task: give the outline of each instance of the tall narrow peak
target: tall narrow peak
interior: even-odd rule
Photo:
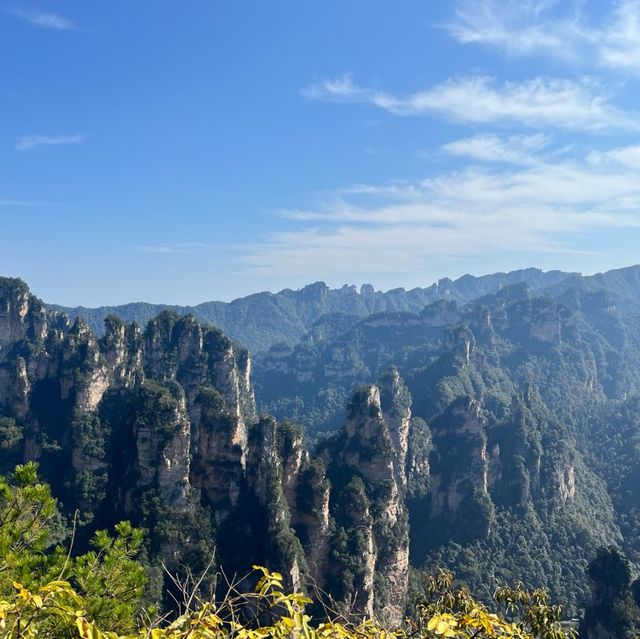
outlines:
[[[408,518],[404,500],[406,478],[399,479],[404,476],[410,415],[410,398],[403,393],[404,389],[401,379],[392,372],[380,385],[363,386],[356,391],[349,406],[347,420],[342,436],[337,438],[326,456],[330,461],[328,476],[332,483],[331,513],[336,523],[336,532],[331,543],[341,548],[343,559],[330,569],[334,573],[327,579],[348,602],[348,594],[357,590],[360,597],[353,604],[366,613],[373,611],[389,623],[396,623],[402,619],[408,585]],[[348,545],[353,535],[360,540],[355,547]],[[386,417],[381,395],[384,395],[389,424]],[[399,459],[403,460],[402,473],[398,472]],[[394,436],[399,443],[399,447],[394,446]]]
[[[0,358],[2,358],[2,351],[9,345],[27,338],[34,339],[43,339],[47,331],[46,311],[43,303],[30,293],[28,286],[22,280],[15,278],[0,278]]]
[[[379,383],[380,396],[382,413],[394,446],[396,461],[395,466],[396,476],[402,486],[407,487],[407,459],[409,436],[411,424],[411,396],[396,367],[392,367],[388,374],[382,377]]]

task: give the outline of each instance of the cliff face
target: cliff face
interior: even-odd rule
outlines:
[[[363,613],[381,612],[392,623],[402,619],[408,583],[408,535],[405,499],[410,473],[420,473],[427,461],[411,450],[411,398],[395,369],[379,384],[356,393],[343,432],[319,458],[310,453],[297,426],[258,415],[250,378],[252,361],[245,350],[229,341],[220,331],[171,312],[164,312],[141,329],[110,316],[100,340],[80,318],[71,324],[62,316],[47,312],[20,281],[3,282],[0,323],[0,423],[0,451],[3,469],[29,458],[40,462],[41,470],[69,512],[81,507],[84,517],[79,534],[87,536],[95,527],[109,525],[124,517],[151,530],[149,554],[175,568],[188,561],[194,570],[205,566],[214,550],[217,563],[230,573],[246,571],[252,563],[265,564],[284,573],[291,585],[303,585],[309,576],[320,585],[342,584],[340,602]]]
[[[261,408],[279,417],[286,416],[299,420],[309,432],[316,433],[341,426],[343,407],[355,386],[362,383],[372,383],[391,366],[396,366],[409,385],[414,399],[414,414],[427,419],[441,411],[459,394],[473,395],[471,388],[456,389],[452,396],[443,396],[436,387],[459,363],[467,366],[474,362],[484,369],[493,367],[506,379],[493,382],[505,387],[503,394],[512,395],[515,387],[524,388],[528,382],[538,387],[546,402],[553,402],[552,410],[562,410],[562,396],[568,394],[581,402],[625,399],[640,390],[636,375],[640,367],[640,349],[637,343],[637,319],[618,315],[610,299],[600,294],[572,291],[555,298],[536,296],[525,286],[514,286],[461,307],[454,302],[438,301],[417,313],[399,312],[371,315],[348,323],[341,318],[324,317],[321,331],[313,331],[294,348],[276,348],[257,356],[254,381]],[[416,388],[411,378],[422,374],[431,375],[428,386]],[[434,408],[434,400],[443,401]]]
[[[99,340],[80,318],[70,325],[63,316],[45,312],[43,304],[33,297],[22,282],[2,280],[0,303],[0,414],[14,425],[20,440],[4,450],[3,467],[28,459],[40,461],[42,472],[69,511],[78,506],[100,526],[126,516],[141,525],[153,524],[154,518],[164,518],[166,526],[181,529],[185,539],[190,537],[188,528],[197,517],[210,518],[214,546],[225,521],[232,518],[254,536],[291,534],[285,482],[276,479],[282,472],[273,420],[258,420],[250,379],[251,359],[246,351],[229,341],[219,330],[203,326],[192,318],[165,312],[150,322],[144,330],[109,317],[104,336]],[[299,557],[267,543],[257,554],[254,561],[281,567],[295,580],[300,577]],[[152,544],[170,564],[178,563],[180,552],[167,534]],[[244,504],[253,499],[263,508],[259,516],[243,512]],[[228,546],[224,551],[230,558],[236,550]],[[187,541],[183,554],[190,552]]]
[[[454,403],[431,424],[434,450],[431,462],[431,517],[449,519],[453,529],[466,536],[472,529],[478,536],[484,536],[489,533],[490,521],[487,513],[477,513],[481,516],[466,518],[469,513],[476,514],[475,509],[470,509],[470,502],[481,503],[486,499],[488,492],[488,462],[486,436],[486,421],[481,408],[477,401],[467,398],[462,398]]]
[[[393,457],[395,482],[409,517],[411,564],[430,570],[447,563],[480,591],[487,571],[509,581],[515,574],[549,588],[571,606],[582,596],[575,584],[584,582],[583,564],[599,544],[620,542],[620,526],[626,526],[627,514],[617,515],[603,481],[612,474],[600,468],[602,453],[590,443],[595,421],[600,437],[616,443],[602,434],[617,420],[599,417],[600,412],[640,393],[640,336],[638,319],[619,315],[607,295],[576,290],[546,298],[519,284],[461,306],[454,301],[439,301],[416,313],[375,314],[356,321],[326,317],[320,327],[293,349],[275,349],[258,357],[255,374],[257,394],[263,409],[296,417],[311,433],[331,430],[342,423],[341,407],[355,385],[364,383],[378,388],[383,416],[348,423],[351,441],[362,442],[341,451],[341,464],[357,469],[365,489],[352,488],[353,495],[364,494],[371,501],[367,487],[389,476],[389,459]],[[410,408],[390,409],[387,398],[401,376],[410,392]],[[367,457],[365,442],[374,440],[394,453]],[[361,396],[362,414],[375,413],[375,393]],[[391,366],[396,370],[385,382],[376,380]],[[364,538],[358,552],[367,557],[367,544]],[[573,586],[567,587],[566,570],[571,570]]]
[[[334,522],[328,580],[331,591],[346,604],[375,613],[390,625],[401,621],[405,609],[409,574],[409,536],[407,503],[408,485],[413,485],[416,473],[424,473],[428,468],[428,448],[417,446],[410,448],[410,442],[416,441],[411,414],[411,398],[397,370],[393,369],[376,384],[362,387],[354,395],[349,406],[346,427],[319,451],[327,466],[327,476],[331,483],[330,514]]]

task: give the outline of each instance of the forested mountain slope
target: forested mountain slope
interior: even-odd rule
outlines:
[[[412,565],[432,567],[446,563],[481,591],[489,576],[512,577],[525,574],[575,602],[583,595],[578,587],[590,550],[597,541],[620,544],[635,561],[639,559],[637,482],[640,475],[640,317],[618,311],[617,294],[570,289],[555,295],[537,295],[522,283],[466,305],[440,301],[417,313],[384,313],[346,322],[342,316],[331,329],[331,318],[326,318],[295,349],[275,348],[259,357],[253,373],[260,405],[276,415],[298,419],[309,433],[319,435],[340,425],[341,413],[354,385],[369,382],[393,365],[407,384],[414,420],[424,420],[429,436],[428,505],[424,511],[409,500]]]
[[[408,454],[394,447],[394,429],[411,430],[400,379],[392,377],[359,393],[347,417],[342,435],[316,455],[310,454],[299,427],[257,414],[250,376],[250,354],[226,338],[218,329],[201,325],[195,318],[164,311],[143,329],[114,317],[107,318],[105,335],[99,339],[80,318],[71,324],[64,316],[48,311],[20,280],[0,279],[0,467],[4,473],[21,461],[36,460],[69,518],[78,508],[84,515],[77,530],[76,546],[82,550],[93,531],[126,518],[148,530],[146,554],[151,573],[156,575],[155,596],[162,592],[162,563],[172,571],[188,570],[197,575],[212,560],[229,575],[244,574],[254,564],[265,564],[282,572],[291,586],[312,581],[328,588],[337,603],[398,624],[404,614],[409,578],[409,537],[404,487],[411,483],[403,466]],[[413,465],[425,467],[424,457]]]
[[[467,348],[471,364],[479,357],[484,367],[490,364],[512,383],[522,385],[528,380],[552,396],[559,391],[554,375],[564,384],[571,382],[576,385],[576,394],[560,397],[571,403],[624,397],[636,391],[638,383],[633,373],[639,371],[638,315],[620,314],[613,297],[604,292],[586,293],[573,288],[556,295],[539,295],[522,283],[465,305],[442,301],[429,305],[418,313],[381,313],[362,318],[351,316],[324,316],[295,348],[277,346],[258,357],[254,375],[259,400],[267,410],[299,419],[312,432],[330,429],[335,425],[344,402],[354,385],[373,379],[391,365],[396,365],[411,379],[424,377],[445,353]],[[432,382],[442,384],[433,371]],[[435,389],[426,388],[426,393],[433,394]],[[422,389],[414,389],[422,397]]]
[[[611,295],[585,285],[546,293],[519,282],[466,303],[441,299],[417,311],[323,314],[299,345],[276,347],[258,357],[252,369],[250,353],[196,318],[165,311],[142,328],[110,316],[100,338],[79,318],[73,322],[45,308],[19,280],[0,280],[0,462],[5,470],[22,460],[36,459],[69,516],[77,507],[87,514],[77,533],[80,546],[94,529],[127,518],[149,530],[147,560],[159,576],[159,562],[202,568],[215,550],[216,563],[232,573],[257,562],[281,570],[290,584],[311,579],[344,604],[399,620],[415,579],[435,566],[448,566],[486,598],[497,582],[520,578],[532,586],[545,586],[574,613],[589,589],[585,568],[599,546],[617,544],[637,563],[639,554],[637,480],[640,475],[640,323],[630,303],[621,311],[620,298],[632,300],[632,268]]]

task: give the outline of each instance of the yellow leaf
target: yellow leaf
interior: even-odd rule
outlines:
[[[89,625],[87,621],[81,617],[76,618],[76,625],[81,636],[84,638],[88,637],[88,633]]]
[[[67,581],[57,580],[48,583],[40,588],[40,592],[45,594],[51,592],[59,592],[70,589],[70,585]]]
[[[436,628],[436,633],[441,635],[446,633],[449,629],[449,623],[445,620],[441,620],[437,623]]]

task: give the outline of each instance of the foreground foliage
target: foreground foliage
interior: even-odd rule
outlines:
[[[413,614],[399,628],[389,629],[372,619],[346,615],[333,608],[331,598],[320,592],[316,603],[301,592],[287,592],[282,575],[254,565],[255,588],[249,588],[251,577],[229,585],[220,601],[204,597],[197,583],[192,587],[184,586],[177,601],[177,616],[159,616],[153,607],[142,608],[145,580],[144,569],[136,557],[142,542],[142,533],[125,522],[117,525],[114,537],[103,531],[96,533],[90,552],[72,557],[73,537],[68,548],[54,542],[64,537],[64,528],[49,486],[39,482],[35,464],[18,466],[9,481],[0,477],[0,639],[36,638],[87,639],[254,639],[294,637],[308,639],[411,639],[415,637],[477,639],[572,639],[574,633],[563,628],[560,607],[551,605],[544,590],[528,592],[520,586],[499,589],[495,594],[496,613],[474,599],[468,590],[454,588],[452,575],[444,571],[427,579]]]
[[[451,574],[443,572],[427,581],[426,598],[417,603],[415,616],[398,629],[386,629],[370,618],[351,624],[345,617],[315,623],[305,609],[312,601],[299,592],[285,593],[282,575],[254,566],[260,577],[253,593],[240,593],[233,587],[222,602],[199,602],[195,610],[189,610],[173,621],[157,625],[144,625],[133,633],[123,635],[99,628],[89,615],[82,597],[73,590],[68,582],[57,580],[31,592],[16,583],[12,584],[16,593],[8,600],[0,601],[0,636],[6,639],[73,636],[85,639],[213,639],[221,638],[256,639],[294,637],[308,639],[409,639],[416,637],[435,639],[532,639],[572,639],[574,632],[563,628],[560,608],[549,604],[547,595],[542,591],[527,592],[520,587],[499,589],[496,593],[496,602],[506,611],[502,614],[489,611],[464,589],[453,590]]]
[[[36,464],[30,463],[17,467],[9,480],[0,477],[0,607],[3,631],[7,637],[49,636],[56,637],[75,636],[66,631],[67,615],[80,610],[101,625],[124,632],[134,630],[146,579],[144,567],[135,559],[143,539],[143,533],[126,522],[116,525],[114,537],[106,531],[97,531],[91,542],[91,550],[78,556],[72,556],[73,534],[66,548],[60,543],[67,534],[49,486],[38,480]],[[15,626],[9,623],[10,618],[15,621]]]

